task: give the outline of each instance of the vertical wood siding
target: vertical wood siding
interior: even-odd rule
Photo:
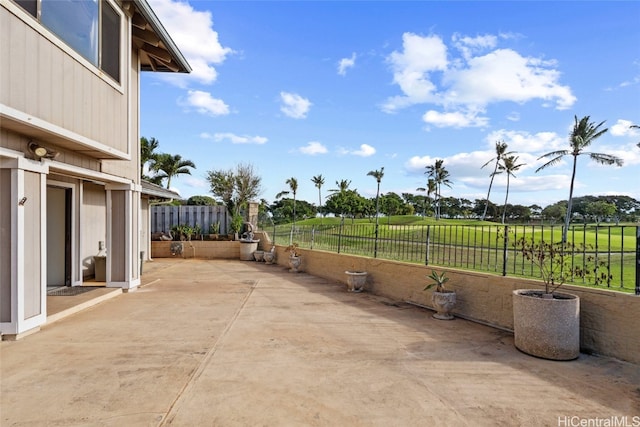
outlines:
[[[42,283],[41,258],[43,253],[43,249],[41,243],[41,221],[42,217],[41,208],[41,188],[40,184],[41,176],[39,173],[31,172],[24,172],[25,195],[28,199],[28,203],[24,204],[25,215],[24,219],[26,225],[24,229],[25,263],[29,266],[24,269],[25,274],[24,289],[25,306],[24,307],[24,319],[28,319],[41,313]]]
[[[121,80],[124,93],[114,88],[101,77],[73,58],[67,53],[3,7],[0,7],[0,25],[3,47],[0,51],[0,103],[4,104],[124,152],[128,150],[128,134],[127,130],[128,118],[127,81],[128,73],[124,73]],[[123,49],[127,54],[130,49]]]
[[[0,322],[11,322],[11,285],[12,273],[11,268],[12,238],[12,233],[11,220],[15,210],[11,203],[12,193],[12,178],[10,169],[0,169],[0,206],[3,206],[0,210],[0,253],[4,254],[0,258]]]

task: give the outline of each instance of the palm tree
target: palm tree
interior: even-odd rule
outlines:
[[[348,190],[351,183],[351,180],[346,180],[342,179],[344,180],[336,181],[336,183],[337,189],[332,189],[328,191],[334,193],[336,192],[343,193]]]
[[[155,171],[158,174],[153,178],[163,179],[167,178],[167,188],[170,188],[171,180],[172,178],[181,174],[191,174],[190,168],[196,168],[195,164],[189,160],[183,160],[180,155],[173,155],[163,153],[156,155],[156,158],[152,161],[151,170]]]
[[[538,160],[545,158],[552,158],[548,162],[539,167],[536,172],[559,163],[564,156],[571,155],[573,159],[572,172],[567,210],[565,218],[565,225],[563,231],[562,242],[566,244],[568,230],[571,216],[573,193],[578,155],[589,155],[590,158],[600,164],[622,166],[623,160],[615,156],[609,154],[588,152],[584,151],[593,142],[608,131],[608,129],[599,129],[606,121],[603,121],[596,125],[589,121],[591,116],[585,116],[578,121],[577,116],[574,116],[575,120],[574,126],[569,136],[570,150],[559,150],[547,153],[539,157]]]
[[[640,125],[631,125],[630,128],[633,129],[640,129]],[[638,148],[640,148],[640,142],[638,142],[637,145]]]
[[[443,166],[444,160],[438,158],[433,165],[426,166],[427,172],[425,172],[429,177],[433,179],[435,183],[436,209],[436,220],[440,219],[440,208],[441,192],[441,188],[443,184],[451,188],[451,182],[448,178],[450,173]]]
[[[491,177],[490,183],[484,209],[481,219],[484,221],[486,216],[489,203],[490,194],[494,178],[500,165],[500,161],[506,156],[511,154],[514,152],[506,152],[507,144],[502,141],[497,141],[495,145],[496,157],[490,160],[481,167],[482,169],[490,163],[495,161],[494,172],[490,175]]]
[[[314,176],[311,180],[314,184],[317,189],[318,187],[319,195],[319,201],[318,210],[321,215],[321,219],[322,217],[322,205],[321,188],[323,184],[324,186],[325,180],[321,173],[320,175]],[[322,223],[322,218],[321,221]]]
[[[290,235],[290,240],[289,244],[292,245],[293,236],[293,232],[295,227],[296,215],[296,196],[298,188],[298,183],[296,177],[292,177],[286,180],[286,184],[289,185],[290,191],[283,191],[277,194],[275,198],[280,198],[285,195],[292,194],[293,196],[293,220]]]
[[[517,164],[518,156],[512,156],[503,157],[503,163],[499,167],[497,172],[494,172],[494,176],[496,174],[506,173],[507,177],[507,181],[505,199],[503,212],[502,219],[502,224],[504,224],[505,220],[510,183],[510,176],[515,177],[514,171],[516,171],[525,164]],[[493,175],[492,180],[493,182]]]
[[[140,142],[140,174],[143,179],[150,179],[144,173],[144,167],[147,162],[154,161],[158,155],[155,151],[159,145],[159,141],[154,138],[147,139],[146,137],[141,137]]]
[[[384,175],[384,166],[379,170],[375,170],[367,172],[367,176],[371,176],[375,178],[377,182],[376,205],[376,219],[375,230],[374,251],[374,258],[378,257],[377,256],[378,233],[379,225],[379,200],[380,184],[382,179]]]
[[[431,206],[431,194],[432,194],[436,193],[437,187],[434,179],[430,178],[429,177],[427,184],[427,188],[420,187],[415,190],[418,191],[425,191],[427,194],[425,201],[426,204],[427,200]],[[423,210],[423,217],[425,216]],[[426,211],[426,207],[425,205],[425,209]]]

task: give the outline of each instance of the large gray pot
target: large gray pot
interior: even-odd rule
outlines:
[[[543,291],[522,289],[513,291],[514,335],[515,347],[530,355],[553,360],[570,360],[575,359],[579,356],[580,344],[580,301],[578,296],[564,293],[554,293],[554,298],[542,298]]]

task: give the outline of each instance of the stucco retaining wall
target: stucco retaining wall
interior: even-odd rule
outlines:
[[[240,253],[240,243],[237,241],[183,241],[184,246],[182,258],[220,259],[239,259]],[[151,241],[151,258],[169,258],[173,257],[170,250],[171,241]]]
[[[303,260],[301,270],[310,274],[339,282],[346,284],[345,270],[368,271],[366,291],[398,301],[406,301],[431,308],[430,293],[422,290],[430,282],[426,278],[433,268],[439,271],[447,271],[451,280],[446,284],[457,292],[457,303],[454,314],[460,317],[511,331],[513,327],[512,290],[525,288],[538,289],[544,287],[540,281],[498,276],[489,274],[362,257],[314,250],[301,249]],[[619,292],[564,285],[562,291],[578,295],[581,299],[581,351],[609,356],[635,363],[640,363],[640,297]],[[289,254],[284,251],[285,247],[276,246],[277,263],[286,267]]]

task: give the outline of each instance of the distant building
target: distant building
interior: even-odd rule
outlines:
[[[0,331],[4,337],[19,335],[45,324],[47,314],[46,299],[47,287],[76,286],[95,276],[94,257],[103,245],[106,250],[105,273],[106,286],[134,290],[140,283],[140,253],[148,247],[147,225],[149,192],[143,191],[140,178],[139,83],[140,71],[191,72],[189,65],[145,0],[95,0],[76,2],[65,0],[0,0]]]

